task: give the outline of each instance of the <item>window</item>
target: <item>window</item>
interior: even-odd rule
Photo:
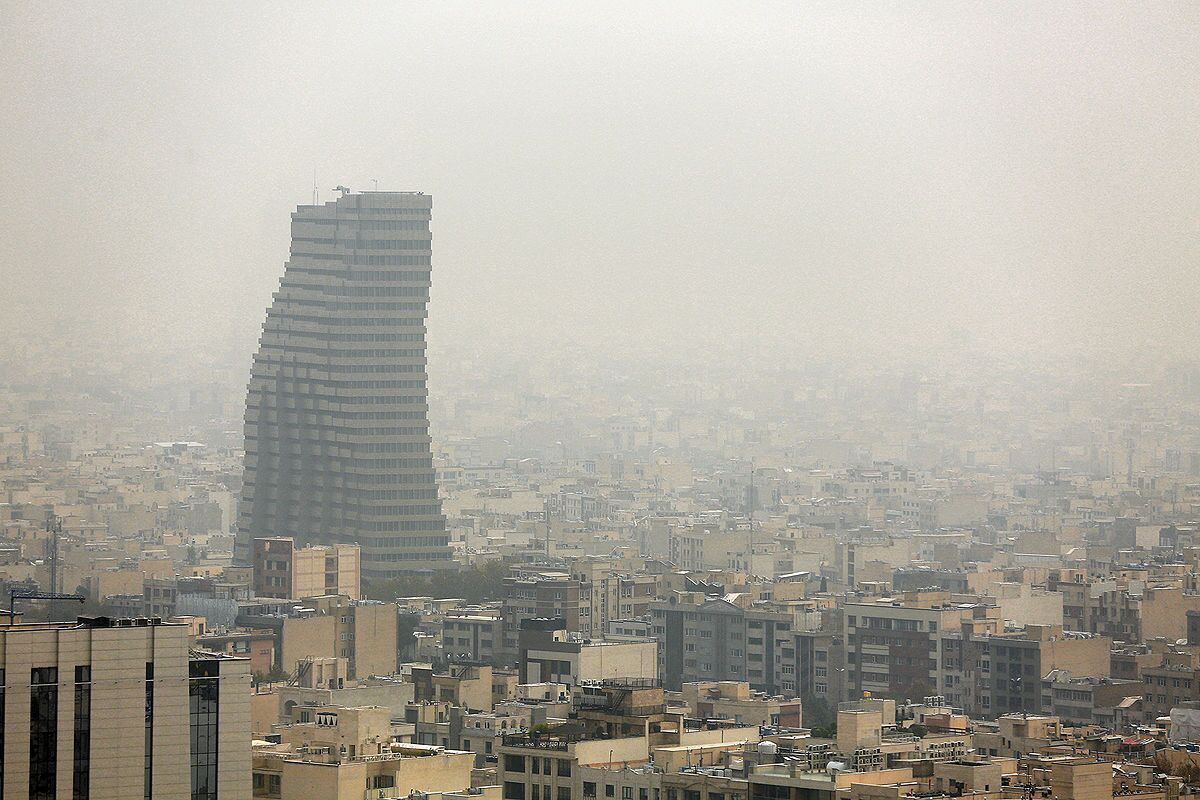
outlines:
[[[567,777],[571,776],[571,761],[566,759],[559,759],[557,762],[557,776]]]
[[[91,679],[90,666],[75,666],[74,706],[74,734],[73,783],[72,796],[73,800],[86,800],[89,796],[90,770],[90,721]]]
[[[594,782],[585,781],[583,784],[583,796],[586,798],[596,798],[597,784]]]
[[[189,721],[192,745],[191,760],[191,800],[217,800],[219,688],[219,664],[217,660],[206,659],[189,662]]]
[[[622,800],[632,800],[633,795],[632,792],[632,787],[628,786],[624,786],[622,789]]]
[[[571,800],[571,788],[568,786],[557,786],[556,800]]]
[[[523,773],[525,770],[525,759],[523,756],[506,754],[504,758],[504,770],[507,772],[519,772]],[[536,758],[534,762],[536,765]]]
[[[615,797],[615,786],[610,784],[606,784],[605,789],[605,797],[610,798]]]
[[[525,790],[525,786],[524,782],[505,781],[503,785],[503,794],[504,800],[525,800],[526,795]]]
[[[56,800],[58,687],[57,667],[45,667],[31,669],[29,796],[30,800]]]

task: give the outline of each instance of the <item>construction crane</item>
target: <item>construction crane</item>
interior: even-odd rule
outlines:
[[[83,604],[87,599],[82,595],[53,592],[46,592],[18,589],[10,589],[9,626],[15,625],[16,605],[17,600],[73,600]]]

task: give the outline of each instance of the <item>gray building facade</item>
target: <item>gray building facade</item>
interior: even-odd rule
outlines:
[[[237,557],[246,564],[253,537],[292,536],[300,545],[351,543],[361,545],[364,578],[389,578],[423,570],[451,569],[450,550],[433,471],[428,422],[425,324],[431,280],[431,196],[413,192],[344,193],[336,201],[298,207],[292,215],[292,246],[280,285],[267,314],[248,389],[245,423],[245,477],[238,517]]]

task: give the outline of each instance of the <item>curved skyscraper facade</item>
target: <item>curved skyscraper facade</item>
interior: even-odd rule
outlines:
[[[251,538],[290,535],[303,544],[357,543],[362,547],[362,573],[369,578],[393,577],[419,570],[451,568],[450,551],[433,471],[428,422],[425,324],[431,279],[431,196],[420,193],[370,192],[343,195],[334,202],[300,207],[293,213],[291,254],[266,319],[251,374],[246,407],[244,489],[239,507],[238,557],[245,562]]]

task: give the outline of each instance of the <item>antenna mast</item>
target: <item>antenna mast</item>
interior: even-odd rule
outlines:
[[[50,592],[54,593],[60,590],[59,584],[58,565],[59,541],[62,529],[62,519],[54,514],[52,510],[48,510],[46,524],[46,530],[50,535],[48,543],[49,551],[48,557]]]

